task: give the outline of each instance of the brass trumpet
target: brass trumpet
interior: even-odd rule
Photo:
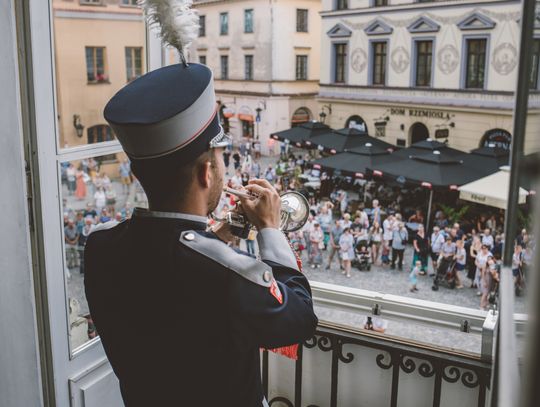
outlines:
[[[296,231],[302,228],[306,222],[309,215],[309,204],[306,198],[301,194],[295,191],[289,191],[280,194],[281,203],[280,216],[280,230],[286,233]],[[246,216],[234,211],[229,211],[224,218],[220,218],[212,214],[214,221],[228,223],[231,227],[231,232],[238,237],[245,239],[254,227],[248,220]],[[253,199],[257,199],[257,195],[251,194],[246,192],[224,187],[223,191],[236,196]]]

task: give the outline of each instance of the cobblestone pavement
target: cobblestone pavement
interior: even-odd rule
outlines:
[[[412,249],[409,245],[405,251],[403,271],[391,270],[389,266],[372,266],[369,272],[359,270],[353,267],[351,271],[351,278],[348,278],[340,272],[337,260],[335,256],[330,270],[326,270],[328,253],[323,250],[323,265],[317,269],[313,269],[308,266],[307,254],[305,250],[302,256],[304,271],[309,280],[341,285],[389,294],[402,296],[478,309],[480,301],[480,297],[476,295],[477,290],[469,288],[471,281],[461,272],[461,278],[465,289],[450,289],[440,284],[439,291],[435,291],[431,289],[433,278],[427,275],[418,277],[418,292],[410,293],[408,278],[412,262]],[[525,303],[523,297],[517,297],[515,305],[515,312],[525,312]],[[431,263],[429,269],[432,273]]]

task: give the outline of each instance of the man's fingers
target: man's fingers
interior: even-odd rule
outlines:
[[[249,181],[249,185],[253,185],[254,184],[259,185],[265,188],[268,188],[274,191],[275,191],[275,188],[265,179],[253,179]]]
[[[249,184],[244,188],[251,193],[258,195],[262,195],[265,193],[267,193],[267,189],[255,184]]]

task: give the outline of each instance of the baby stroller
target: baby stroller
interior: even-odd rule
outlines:
[[[351,265],[355,267],[362,271],[370,271],[371,267],[371,250],[368,244],[363,242],[359,242],[355,247],[355,257]]]
[[[441,256],[437,262],[437,269],[436,274],[433,281],[432,290],[436,292],[439,288],[439,285],[442,284],[448,288],[453,289],[456,287],[456,272],[455,268],[457,260],[453,257],[447,259]]]

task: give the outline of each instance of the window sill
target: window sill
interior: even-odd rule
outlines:
[[[112,83],[108,80],[104,80],[102,81],[89,81],[88,80],[87,85],[99,85],[106,84],[110,84]]]

